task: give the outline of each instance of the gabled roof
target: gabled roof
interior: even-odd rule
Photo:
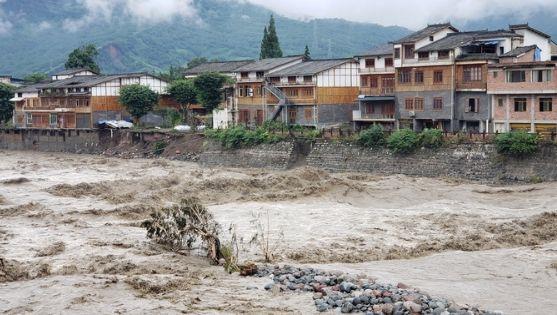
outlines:
[[[138,77],[145,76],[149,76],[164,80],[151,74],[141,72],[139,73],[129,73],[106,75],[77,76],[69,78],[52,82],[41,86],[40,88],[44,89],[55,88],[71,88],[92,87],[102,83],[117,79]]]
[[[495,53],[470,53],[468,54],[463,54],[456,57],[457,62],[458,61],[479,61],[494,60],[498,60],[499,56]]]
[[[509,68],[528,68],[549,67],[555,67],[556,63],[553,61],[535,61],[531,62],[521,62],[511,63],[513,62],[505,63],[500,63],[492,64],[488,65],[488,67],[493,68],[500,68],[504,69]]]
[[[44,86],[49,84],[49,82],[41,82],[43,83],[39,83],[28,85],[22,86],[19,88],[15,90],[15,93],[35,93]]]
[[[315,60],[311,60],[296,64],[286,68],[269,74],[268,76],[278,77],[279,76],[293,76],[314,75],[319,73],[333,68],[348,62],[356,62],[356,60],[352,58],[346,58],[342,59],[331,59]]]
[[[382,45],[376,46],[368,51],[357,55],[354,57],[378,56],[382,56],[391,55],[393,54],[393,45],[391,44],[384,44]]]
[[[278,58],[272,58],[264,59],[249,63],[236,69],[237,72],[242,72],[265,71],[269,71],[289,63],[293,62],[297,60],[302,60],[304,56],[301,55],[297,56],[293,56]]]
[[[195,75],[203,73],[211,72],[222,73],[230,73],[234,72],[238,68],[248,64],[254,62],[254,60],[241,60],[239,61],[230,61],[208,62],[204,63],[190,69],[184,70],[184,75]]]
[[[448,28],[458,33],[458,30],[449,23],[444,23],[442,24],[433,24],[429,25],[425,28],[420,30],[400,39],[393,42],[393,44],[412,43],[428,37],[446,28]]]
[[[73,69],[67,69],[65,70],[54,74],[55,76],[72,75],[81,72],[85,71],[89,71],[96,74],[100,74],[99,73],[88,68],[75,68]]]
[[[427,45],[416,50],[416,52],[423,52],[445,50],[449,50],[464,46],[475,43],[491,39],[506,37],[522,37],[522,36],[513,32],[505,30],[487,31],[489,30],[483,30],[479,31],[461,32],[447,34],[447,36],[441,39],[431,43]]]
[[[538,48],[537,45],[532,45],[528,46],[518,47],[500,56],[503,57],[517,57],[530,51]]]
[[[525,29],[533,32],[543,37],[547,38],[551,38],[551,36],[541,31],[536,29],[529,26],[528,23],[524,23],[526,24],[521,24],[509,25],[509,29],[513,31],[518,30]]]

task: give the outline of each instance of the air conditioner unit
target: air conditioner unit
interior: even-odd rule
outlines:
[[[410,117],[415,117],[416,115],[415,111],[410,111],[409,113]]]

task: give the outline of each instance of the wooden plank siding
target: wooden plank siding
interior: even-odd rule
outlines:
[[[479,90],[477,89],[486,90],[487,88],[487,83],[488,71],[487,62],[475,64],[456,64],[456,90]],[[481,80],[477,81],[470,81],[466,82],[464,78],[464,71],[466,67],[470,67],[472,66],[481,67]]]
[[[398,68],[396,69],[395,84],[395,88],[396,92],[420,92],[429,91],[448,90],[452,89],[453,78],[452,71],[452,66],[433,66],[429,67],[414,67]],[[410,70],[411,76],[410,82],[406,83],[400,83],[400,73],[405,70]],[[440,70],[443,74],[443,83],[434,83],[434,73]],[[415,72],[423,71],[423,83],[415,83]]]
[[[359,87],[316,87],[317,104],[352,104],[356,103],[359,92]]]

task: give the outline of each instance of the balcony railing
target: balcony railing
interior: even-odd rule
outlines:
[[[364,87],[360,87],[360,95],[375,96],[389,96],[394,95],[394,87],[384,87],[378,88]]]
[[[450,62],[454,61],[454,57],[443,57],[441,58],[437,57],[431,56],[428,58],[421,58],[405,59],[403,60],[403,64],[416,64],[425,63],[444,62]]]
[[[394,120],[396,115],[392,114],[383,114],[369,113],[363,112],[360,110],[354,110],[353,113],[353,120]]]
[[[393,67],[386,67],[384,68],[360,68],[359,73],[362,74],[385,73],[393,73],[395,72],[395,68]]]

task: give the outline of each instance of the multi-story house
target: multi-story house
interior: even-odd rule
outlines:
[[[358,109],[353,112],[353,121],[357,129],[373,124],[381,124],[385,130],[394,130],[396,121],[395,114],[395,72],[393,56],[393,45],[383,45],[361,55],[356,57],[359,61],[359,66],[360,86],[358,100]]]
[[[449,34],[459,32],[451,24],[434,24],[394,42],[395,88],[395,98],[398,122],[399,128],[411,128],[415,130],[420,130],[427,127],[451,130],[453,119],[452,111],[454,82],[449,79],[454,76],[454,56],[447,50],[437,51],[433,53],[416,52],[421,48],[426,46],[445,37]]]
[[[174,104],[166,95],[167,82],[157,77],[144,73],[130,73],[128,74],[100,75],[93,74],[83,75],[71,75],[65,79],[29,86],[16,90],[14,100],[15,104],[14,119],[15,126],[19,128],[48,128],[81,129],[94,128],[99,120],[129,119],[130,116],[118,101],[119,93],[121,87],[132,84],[139,84],[147,86],[161,95],[159,106]]]
[[[446,123],[442,129],[454,131],[460,130],[471,131],[488,131],[491,114],[487,92],[487,66],[491,63],[496,63],[500,56],[520,44],[522,36],[511,31],[499,30],[501,31],[479,31],[450,33],[445,37],[416,50],[419,60],[433,64],[443,64],[443,70],[442,79],[443,93],[434,87],[442,81],[436,79],[433,71],[433,82],[430,87],[433,92],[432,98],[420,96],[424,103],[420,112],[415,108],[416,117],[433,120],[442,117],[447,123],[450,118],[450,124]],[[411,79],[414,79],[414,86],[419,80],[418,72],[423,71],[427,74],[423,67],[417,67],[412,70]],[[436,60],[432,57],[446,55],[446,60]],[[423,128],[424,124],[418,124],[418,129]]]
[[[358,94],[359,78],[358,72],[359,64],[357,60],[353,58],[346,59],[308,60],[267,74],[265,78],[267,83],[265,87],[266,92],[267,119],[273,120],[278,119],[289,124],[296,124],[320,128],[351,122],[353,111],[356,107],[356,102]]]
[[[9,75],[0,75],[0,83],[6,84],[18,87],[24,84],[25,84],[25,82],[24,80],[15,78]]]
[[[234,84],[227,84],[223,89],[223,95],[221,104],[213,112],[213,128],[226,128],[238,120],[238,108],[235,95],[236,90]],[[228,61],[206,62],[185,71],[184,74],[185,78],[192,79],[204,73],[218,73],[229,77],[235,80],[237,75],[236,69],[237,69],[255,61],[252,60],[240,60],[238,61]],[[193,104],[188,108],[195,112],[203,114],[205,111],[201,105],[197,104]]]
[[[538,46],[519,47],[501,57],[500,63],[489,65],[488,84],[488,93],[491,97],[494,127],[496,132],[505,132],[515,130],[526,130],[530,132],[557,132],[557,110],[552,106],[557,100],[557,74],[555,62],[538,60],[541,55]]]
[[[289,57],[264,59],[249,63],[236,69],[236,83],[235,102],[238,108],[238,118],[236,123],[261,125],[266,120],[274,114],[268,111],[266,104],[266,96],[267,92],[265,88],[267,85],[266,77],[271,75],[276,72],[297,64],[303,62],[303,56],[293,56]]]

